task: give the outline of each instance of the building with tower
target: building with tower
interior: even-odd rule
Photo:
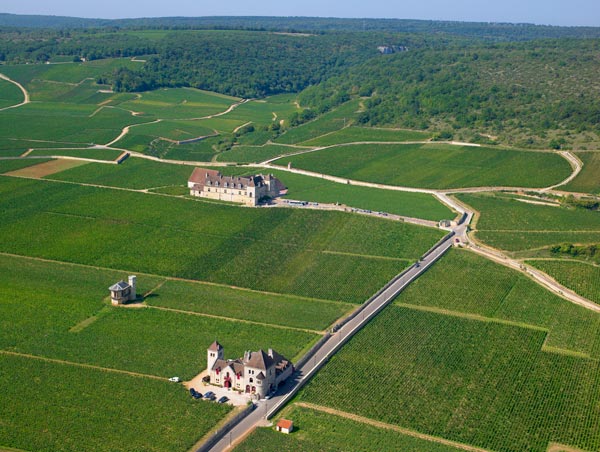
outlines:
[[[240,203],[250,206],[257,206],[261,200],[277,197],[285,192],[285,186],[276,177],[271,174],[265,175],[260,174],[251,176],[223,176],[219,171],[200,168],[195,168],[188,181],[188,187],[192,196],[200,197],[218,200]]]
[[[113,285],[109,287],[111,302],[114,305],[120,305],[128,303],[130,301],[135,301],[137,297],[136,290],[136,276],[130,275],[128,278],[128,283],[122,280]]]
[[[243,357],[233,360],[225,360],[224,355],[224,348],[216,341],[209,346],[207,353],[207,369],[211,384],[254,395],[259,398],[263,398],[268,394],[273,391],[292,374],[294,370],[291,362],[271,348],[266,352],[262,350],[256,351],[246,351]]]

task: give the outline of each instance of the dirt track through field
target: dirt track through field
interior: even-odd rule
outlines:
[[[30,96],[27,90],[20,83],[13,80],[1,73],[0,74],[0,79],[1,79],[14,84],[21,90],[24,96],[24,100],[20,103],[15,105],[2,108],[0,108],[0,111],[2,111],[19,107],[27,104],[30,103]]]
[[[383,429],[390,430],[409,436],[436,443],[442,444],[459,449],[472,452],[489,452],[485,449],[479,448],[445,439],[421,433],[394,425],[374,420],[354,414],[322,406],[304,402],[297,402],[296,405],[302,407],[349,419],[360,423]]]

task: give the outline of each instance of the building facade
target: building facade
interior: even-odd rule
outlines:
[[[270,348],[267,353],[262,350],[256,352],[246,351],[243,358],[232,360],[224,360],[224,348],[216,341],[207,349],[207,368],[211,384],[236,390],[262,398],[274,390],[293,373],[293,366],[291,362],[275,351]]]
[[[111,302],[114,305],[119,305],[124,304],[130,301],[135,301],[137,297],[136,290],[136,276],[130,275],[128,278],[128,282],[122,281],[122,280],[113,285],[109,287]]]
[[[277,178],[270,174],[265,176],[261,174],[250,176],[223,176],[219,171],[200,168],[195,168],[188,181],[188,186],[191,195],[211,199],[240,203],[250,206],[256,206],[262,198],[268,197],[274,198],[280,195],[285,188],[283,184]]]

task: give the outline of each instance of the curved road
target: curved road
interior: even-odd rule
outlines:
[[[24,101],[18,104],[2,108],[0,108],[0,111],[2,111],[19,107],[27,104],[30,103],[30,96],[27,90],[20,83],[13,80],[1,73],[0,74],[0,79],[7,81],[16,85],[22,92],[24,96]]]

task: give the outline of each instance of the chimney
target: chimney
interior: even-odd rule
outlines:
[[[268,356],[272,358],[273,358],[273,350],[274,349],[270,348],[268,350]]]
[[[249,351],[245,351],[244,356],[244,362],[245,362],[249,361],[250,357],[250,353]]]
[[[135,301],[137,297],[136,290],[136,276],[131,274],[128,278],[128,282],[131,287],[131,291],[129,297],[129,301]]]

